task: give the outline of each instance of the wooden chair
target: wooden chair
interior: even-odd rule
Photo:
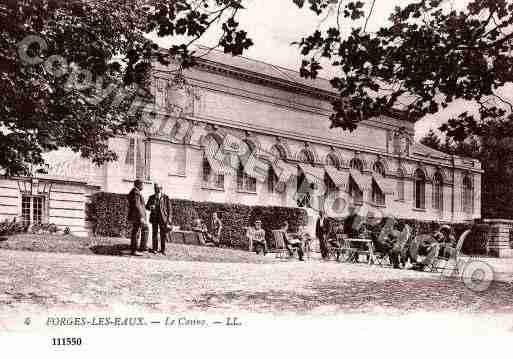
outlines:
[[[347,238],[347,234],[339,233],[334,235],[338,243],[338,246],[334,246],[328,241],[328,257],[334,257],[340,262],[346,261],[350,257],[351,249],[344,240]]]
[[[285,232],[281,230],[272,230],[274,242],[274,247],[273,249],[276,255],[276,258],[283,258],[284,253],[288,258],[289,256],[289,252],[286,245],[285,238]],[[297,253],[297,249],[296,247],[292,247],[293,254]]]
[[[304,235],[303,236],[303,244],[304,254],[307,259],[310,259],[312,250],[311,245],[312,239],[310,235],[306,234]]]
[[[468,229],[461,234],[457,242],[453,255],[449,259],[439,256],[436,258],[430,268],[432,272],[442,271],[444,270],[448,270],[457,274],[460,272],[460,268],[458,267],[459,263],[459,258],[461,254],[461,250],[463,246],[464,241],[468,236],[471,231],[472,230]],[[449,267],[451,261],[455,262],[453,267]]]

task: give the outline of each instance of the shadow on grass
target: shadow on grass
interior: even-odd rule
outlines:
[[[213,309],[226,309],[235,307],[244,310],[259,312],[292,312],[300,314],[306,314],[313,311],[320,314],[337,312],[344,313],[376,313],[389,312],[397,314],[424,311],[462,311],[471,313],[490,312],[513,312],[513,292],[511,286],[506,283],[493,282],[488,290],[481,292],[475,292],[465,287],[461,281],[455,279],[425,278],[417,279],[391,280],[377,282],[369,281],[323,281],[304,288],[300,291],[277,290],[259,291],[244,290],[220,292],[208,292],[191,301],[191,307],[202,310]]]
[[[130,253],[130,245],[128,244],[115,244],[111,245],[97,245],[89,247],[89,248],[94,254],[101,255],[105,255],[118,256],[129,255]]]

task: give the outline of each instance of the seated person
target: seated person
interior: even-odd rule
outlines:
[[[409,248],[409,255],[411,262],[416,269],[422,270],[433,265],[435,259],[440,255],[445,258],[451,258],[455,252],[456,241],[454,237],[451,233],[451,228],[447,225],[442,225],[439,230],[432,235],[420,235],[415,237],[411,242]],[[418,263],[418,255],[424,255],[425,257],[421,263]]]
[[[312,239],[312,237],[310,233],[308,233],[306,226],[299,226],[297,237],[300,238],[300,239],[303,244],[303,250],[304,252],[307,247],[309,251],[310,249]]]
[[[437,236],[440,238],[440,247],[439,256],[447,259],[454,258],[456,253],[456,249],[457,241],[455,237],[451,232],[451,227],[447,225],[443,225],[439,231],[441,235]]]
[[[304,253],[303,248],[303,244],[300,238],[296,237],[294,237],[288,234],[288,223],[289,222],[285,221],[280,229],[284,233],[284,237],[285,245],[291,257],[293,256],[293,248],[297,248],[299,260],[303,262],[303,255]]]
[[[222,227],[222,223],[219,217],[217,212],[214,212],[213,214],[211,226],[212,234],[208,237],[209,242],[213,243],[214,245],[219,246],[221,237]]]
[[[395,229],[391,229],[391,230],[381,233],[378,237],[374,242],[374,246],[377,251],[388,255],[390,262],[394,268],[400,268],[400,248],[396,245],[400,237],[401,233]]]
[[[199,244],[204,245],[206,244],[208,240],[207,238],[209,237],[207,228],[200,218],[196,218],[193,223],[192,231],[194,231],[197,235],[198,240]]]
[[[251,232],[253,244],[256,253],[258,254],[262,252],[265,256],[267,253],[267,245],[265,235],[265,231],[262,227],[262,224],[260,220],[256,220],[255,223],[255,227]]]

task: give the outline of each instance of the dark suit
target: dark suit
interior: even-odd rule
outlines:
[[[147,249],[148,227],[146,223],[146,213],[144,205],[144,199],[141,193],[138,189],[134,187],[128,194],[128,202],[129,206],[128,215],[128,222],[132,223],[131,242],[131,250],[132,254],[136,252],[138,248],[138,242],[139,232],[141,232],[141,239],[139,249],[140,251],[144,251]]]
[[[165,254],[165,244],[168,233],[172,223],[172,207],[171,202],[168,196],[162,193],[161,192],[159,199],[155,194],[150,196],[146,205],[146,209],[150,210],[150,222],[152,225],[152,247],[154,251],[158,251],[158,235],[160,231],[161,252]]]
[[[328,256],[327,242],[327,238],[329,231],[328,219],[324,217],[322,226],[321,224],[321,218],[318,218],[316,222],[315,231],[316,236],[318,239],[322,258],[327,258]]]

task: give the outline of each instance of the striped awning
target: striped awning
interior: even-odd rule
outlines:
[[[371,188],[371,178],[367,176],[364,175],[357,170],[353,169],[349,170],[351,177],[362,192]]]
[[[308,165],[302,164],[298,164],[298,166],[301,172],[305,177],[308,182],[313,183],[320,184],[324,184],[324,180],[325,172],[324,168],[315,167]]]
[[[269,164],[256,156],[252,153],[245,158],[240,157],[240,160],[243,166],[244,171],[249,177],[254,178],[260,181],[264,181],[268,174],[269,168]]]
[[[382,192],[389,195],[395,193],[394,188],[393,184],[392,184],[384,178],[380,176],[373,174],[372,177],[375,182]]]
[[[273,162],[272,161],[271,167],[272,165],[273,170],[277,177],[279,182],[282,183],[286,183],[289,179],[289,178],[293,176],[297,176],[297,169],[295,166],[285,162],[282,160],[277,160]]]
[[[223,151],[221,147],[214,139],[210,139],[205,147],[204,154],[211,168],[214,173],[219,174],[227,175],[236,173],[235,169],[232,164],[231,155]]]
[[[337,188],[346,189],[348,185],[349,179],[349,172],[345,171],[347,172],[340,171],[335,168],[331,166],[326,166],[325,169],[326,172],[329,177],[333,182]]]

